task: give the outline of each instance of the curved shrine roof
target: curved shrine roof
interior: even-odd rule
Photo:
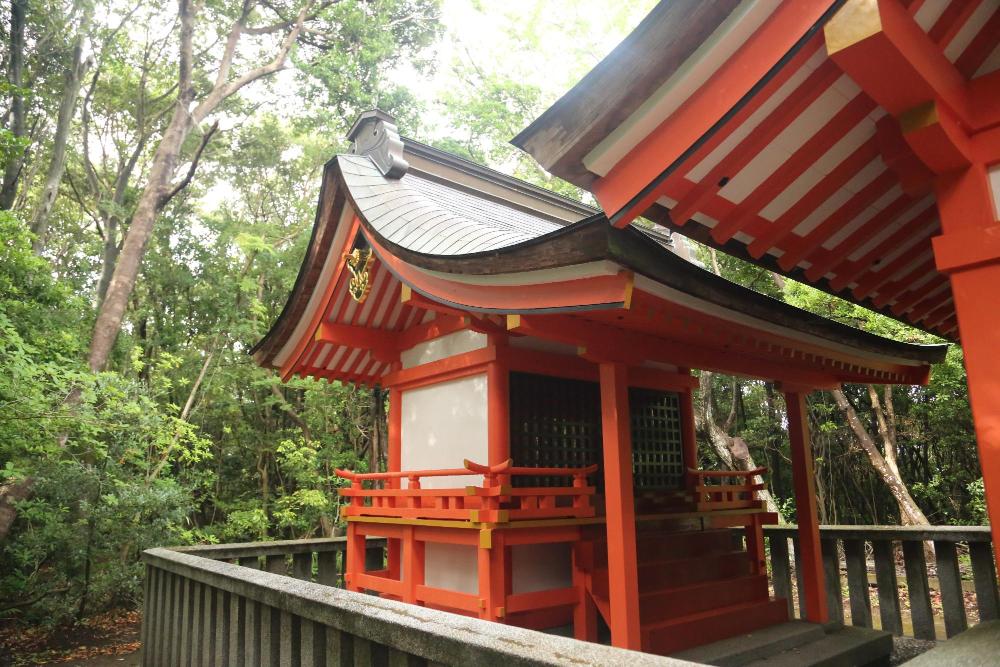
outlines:
[[[497,331],[514,327],[505,316],[521,314],[521,333],[556,320],[597,340],[618,336],[657,361],[777,379],[794,366],[831,381],[924,382],[928,364],[941,360],[946,346],[913,345],[889,340],[819,317],[727,281],[678,256],[658,237],[634,227],[616,229],[596,210],[414,142],[407,142],[404,156],[410,168],[399,178],[384,175],[377,159],[359,154],[339,155],[327,164],[313,236],[290,300],[267,336],[252,350],[260,364],[281,369],[284,377],[296,373],[373,385],[392,370],[394,353],[406,345],[407,331],[449,314],[465,314],[472,327]],[[343,255],[355,247],[372,248],[374,257],[369,296],[360,304],[347,296],[348,273],[344,270]]]

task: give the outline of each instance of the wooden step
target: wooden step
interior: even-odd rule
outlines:
[[[707,611],[648,625],[642,624],[643,651],[663,655],[668,655],[680,651],[787,621],[787,602],[782,599],[772,600],[762,600],[721,607]]]
[[[729,552],[693,557],[652,561],[641,564],[638,571],[639,585],[644,589],[658,589],[746,575],[750,573],[750,561],[746,551],[734,550]]]
[[[639,563],[702,556],[732,551],[733,547],[732,533],[727,529],[705,530],[639,534],[637,538],[637,551]]]
[[[819,640],[792,648],[757,660],[743,663],[746,667],[852,667],[872,665],[887,665],[893,648],[893,641],[891,633],[857,627],[844,627],[827,635]],[[961,663],[941,661],[935,664],[948,665],[956,665]],[[984,662],[975,661],[964,664],[997,664],[994,662]]]
[[[642,625],[651,625],[664,621],[724,607],[756,601],[769,601],[768,582],[766,575],[748,575],[740,577],[717,580],[655,591],[644,590],[640,595],[640,617]]]
[[[672,654],[671,657],[695,663],[720,667],[740,667],[752,661],[769,657],[825,638],[826,634],[822,625],[795,620],[732,637]]]

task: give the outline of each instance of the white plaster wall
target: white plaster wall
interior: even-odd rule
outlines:
[[[448,357],[486,347],[487,343],[487,338],[485,334],[469,330],[463,330],[421,343],[402,352],[400,356],[401,364],[404,369],[440,360]]]
[[[428,386],[402,391],[401,462],[403,470],[417,470],[461,468],[465,459],[484,464],[488,463],[488,403],[486,374],[481,374]],[[420,482],[423,488],[452,488],[481,483],[481,476],[427,477]]]
[[[425,584],[431,587],[440,588],[466,593],[478,594],[477,557],[476,547],[464,545],[433,543],[425,543]]]
[[[569,543],[519,545],[511,547],[512,593],[517,594],[572,586],[571,555]]]

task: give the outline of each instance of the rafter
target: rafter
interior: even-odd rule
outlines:
[[[818,156],[823,155],[869,114],[876,107],[871,99],[863,95],[858,95],[843,107],[818,131],[804,143],[767,178],[739,204],[738,213],[723,221],[710,232],[717,243],[725,243],[737,232],[741,230],[749,218],[757,213],[790,185],[807,169],[812,166]]]

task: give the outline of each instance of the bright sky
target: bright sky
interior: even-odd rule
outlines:
[[[460,64],[477,68],[487,73],[504,72],[523,82],[537,86],[542,90],[545,103],[550,104],[565,92],[620,42],[656,4],[656,0],[625,0],[616,3],[601,0],[444,0],[441,13],[446,32],[435,49],[437,69],[430,81],[412,71],[403,70],[397,73],[398,80],[412,89],[425,104],[427,129],[433,136],[445,136],[449,128],[436,104],[442,94],[456,83],[455,67]]]

